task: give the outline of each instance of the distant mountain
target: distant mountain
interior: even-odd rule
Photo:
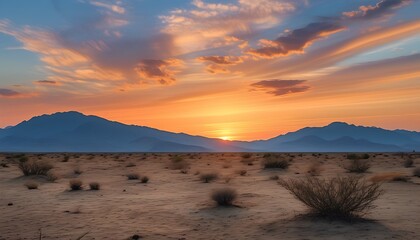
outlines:
[[[339,122],[335,122],[323,127],[309,127],[265,140],[247,142],[241,141],[225,141],[218,139],[190,135],[183,133],[173,133],[143,126],[129,125],[107,120],[96,116],[87,116],[78,112],[64,112],[34,117],[15,126],[0,130],[0,151],[49,152],[178,152],[210,152],[214,151],[227,152],[268,151],[272,152],[279,151],[318,152],[388,152],[420,150],[420,132],[401,130],[392,131],[374,127],[357,126]]]

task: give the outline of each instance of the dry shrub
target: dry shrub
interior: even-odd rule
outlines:
[[[365,153],[366,154],[357,154],[351,153],[353,154],[347,154],[346,158],[350,160],[363,159],[369,159],[370,157],[370,155]]]
[[[100,190],[100,184],[97,182],[93,182],[89,183],[90,190]]]
[[[128,180],[136,180],[140,178],[140,175],[136,173],[130,173],[126,175]]]
[[[404,163],[404,167],[408,168],[413,167],[414,162],[413,159],[412,159],[409,157],[405,159]]]
[[[243,169],[239,170],[238,170],[235,172],[241,176],[245,176],[247,174],[247,170]]]
[[[289,191],[291,193],[299,200],[307,206],[315,213],[319,216],[325,217],[333,219],[338,218],[348,219],[354,217],[360,216],[366,213],[374,207],[373,203],[383,192],[380,188],[380,183],[369,183],[364,179],[358,176],[340,177],[336,177],[329,180],[309,176],[303,179],[299,179],[279,180],[279,184]]]
[[[141,177],[141,183],[148,183],[149,179],[150,178],[146,176],[142,176],[144,177]]]
[[[216,180],[218,178],[218,174],[216,173],[204,173],[200,175],[200,180],[205,183],[209,183]]]
[[[213,191],[211,195],[211,199],[216,202],[219,206],[230,206],[232,205],[234,200],[237,198],[237,191],[231,188],[220,188],[222,189],[217,189]]]
[[[312,176],[319,176],[321,173],[323,169],[322,168],[320,163],[319,162],[315,162],[309,165],[307,173]]]
[[[82,168],[81,170],[80,166],[76,166],[73,170],[74,174],[79,175],[83,173]]]
[[[275,181],[279,180],[279,176],[277,175],[273,175],[269,177],[269,180],[275,180]]]
[[[250,153],[244,153],[240,156],[244,159],[248,159],[252,157],[252,154]]]
[[[34,182],[35,181],[29,181],[31,182],[26,182],[25,185],[29,190],[38,189],[38,183]]]
[[[125,166],[128,167],[134,167],[137,165],[135,163],[131,162],[130,162]]]
[[[171,156],[170,161],[170,168],[174,170],[184,170],[188,169],[189,165],[189,164],[183,157],[178,155],[173,155],[175,156]]]
[[[69,181],[69,185],[71,189],[71,190],[75,191],[78,190],[82,190],[82,186],[83,184],[81,180],[76,179],[72,179]]]
[[[418,167],[414,169],[413,172],[413,176],[420,177],[420,167]]]
[[[282,169],[286,169],[288,168],[290,164],[288,160],[279,155],[270,155],[270,156],[263,159],[262,164],[264,168],[273,168]]]
[[[382,174],[377,174],[371,177],[370,180],[371,181],[376,183],[383,182],[400,181],[407,182],[408,180],[408,178],[402,174],[400,173],[380,173]]]
[[[25,176],[36,175],[42,175],[46,176],[49,170],[53,169],[53,165],[45,161],[39,160],[34,160],[20,159],[18,166],[19,168]]]
[[[50,170],[51,171],[48,171],[46,176],[47,180],[47,181],[51,182],[55,182],[58,178],[58,175],[54,173],[54,172]]]
[[[369,162],[367,160],[361,159],[352,159],[349,164],[348,164],[344,167],[348,172],[353,173],[363,173],[367,171],[370,167],[371,166]]]

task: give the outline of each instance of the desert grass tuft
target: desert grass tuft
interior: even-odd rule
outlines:
[[[237,197],[237,191],[231,188],[220,188],[222,189],[217,189],[212,192],[211,195],[211,199],[216,202],[219,206],[232,206],[234,201]]]
[[[140,175],[136,173],[130,173],[126,175],[128,180],[136,180],[140,178]]]
[[[348,172],[353,173],[365,173],[370,167],[371,166],[368,160],[362,159],[353,159],[345,166],[344,167]]]
[[[288,168],[290,164],[288,160],[287,160],[283,157],[279,155],[274,155],[272,154],[262,160],[262,164],[265,169],[272,169],[270,168],[279,169],[286,169]]]
[[[413,172],[413,176],[420,177],[420,167],[418,167],[414,169]]]
[[[209,183],[218,179],[218,177],[219,177],[217,173],[204,173],[200,175],[200,180],[204,183]]]
[[[89,183],[90,190],[100,190],[100,188],[101,188],[99,183],[97,182],[93,182]]]
[[[370,180],[370,181],[378,183],[382,182],[386,182],[399,181],[406,182],[409,180],[408,177],[400,173],[394,173],[390,172],[392,173],[383,173],[377,174],[371,177]]]
[[[404,163],[404,167],[409,168],[413,167],[414,163],[413,159],[410,158],[412,157],[409,157],[405,159]]]
[[[81,180],[75,179],[71,179],[69,182],[70,189],[73,191],[82,190],[82,186],[83,184]]]
[[[140,177],[142,178],[140,179],[141,183],[148,183],[149,179],[150,178],[146,176],[142,176],[144,177]]]
[[[280,179],[279,184],[286,189],[314,212],[317,216],[326,217],[332,219],[351,219],[362,216],[374,207],[373,202],[381,196],[383,192],[380,187],[380,183],[369,183],[364,179],[358,176],[340,177],[332,178],[328,180],[309,176],[303,179],[292,179],[286,180]]]
[[[189,168],[189,164],[183,157],[178,155],[173,155],[175,156],[171,156],[170,161],[170,168],[174,170],[187,170]]]

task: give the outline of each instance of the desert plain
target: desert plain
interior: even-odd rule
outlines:
[[[81,239],[85,240],[100,239],[290,239],[420,239],[420,178],[413,175],[413,170],[420,165],[420,155],[393,153],[369,153],[370,168],[364,173],[350,173],[344,168],[349,160],[345,153],[279,153],[291,163],[287,169],[265,169],[261,164],[264,153],[245,154],[241,153],[71,153],[25,154],[25,158],[49,162],[53,166],[52,171],[56,179],[50,179],[45,176],[24,176],[17,163],[22,154],[0,153],[0,240],[37,239]],[[310,175],[326,179],[338,176],[358,175],[369,181],[381,181],[381,188],[384,192],[374,203],[375,207],[363,216],[363,220],[349,221],[326,219],[307,216],[309,209],[278,183],[277,179],[304,178]],[[236,190],[237,196],[233,206],[218,206],[210,197],[213,190],[226,187]],[[70,191],[69,180],[78,179],[83,183],[81,190]],[[205,184],[200,176],[207,173],[217,174],[217,178]],[[181,158],[184,165],[174,167],[173,158]],[[100,185],[100,190],[90,190],[89,184],[95,182]],[[413,160],[413,167],[404,166],[407,156]],[[27,189],[28,182],[37,185],[37,189]],[[138,179],[128,179],[127,175],[137,175]],[[316,167],[316,173],[311,172]]]

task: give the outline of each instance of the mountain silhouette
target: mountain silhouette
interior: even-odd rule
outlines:
[[[0,151],[7,152],[212,152],[216,151],[223,152],[245,152],[249,151],[286,152],[392,152],[420,150],[420,132],[401,130],[388,130],[375,127],[357,126],[341,122],[335,122],[323,127],[308,127],[266,140],[250,141],[226,141],[219,139],[191,135],[183,133],[175,133],[142,126],[124,124],[95,116],[90,116],[74,111],[69,112],[62,112],[34,117],[15,126],[0,129]]]

